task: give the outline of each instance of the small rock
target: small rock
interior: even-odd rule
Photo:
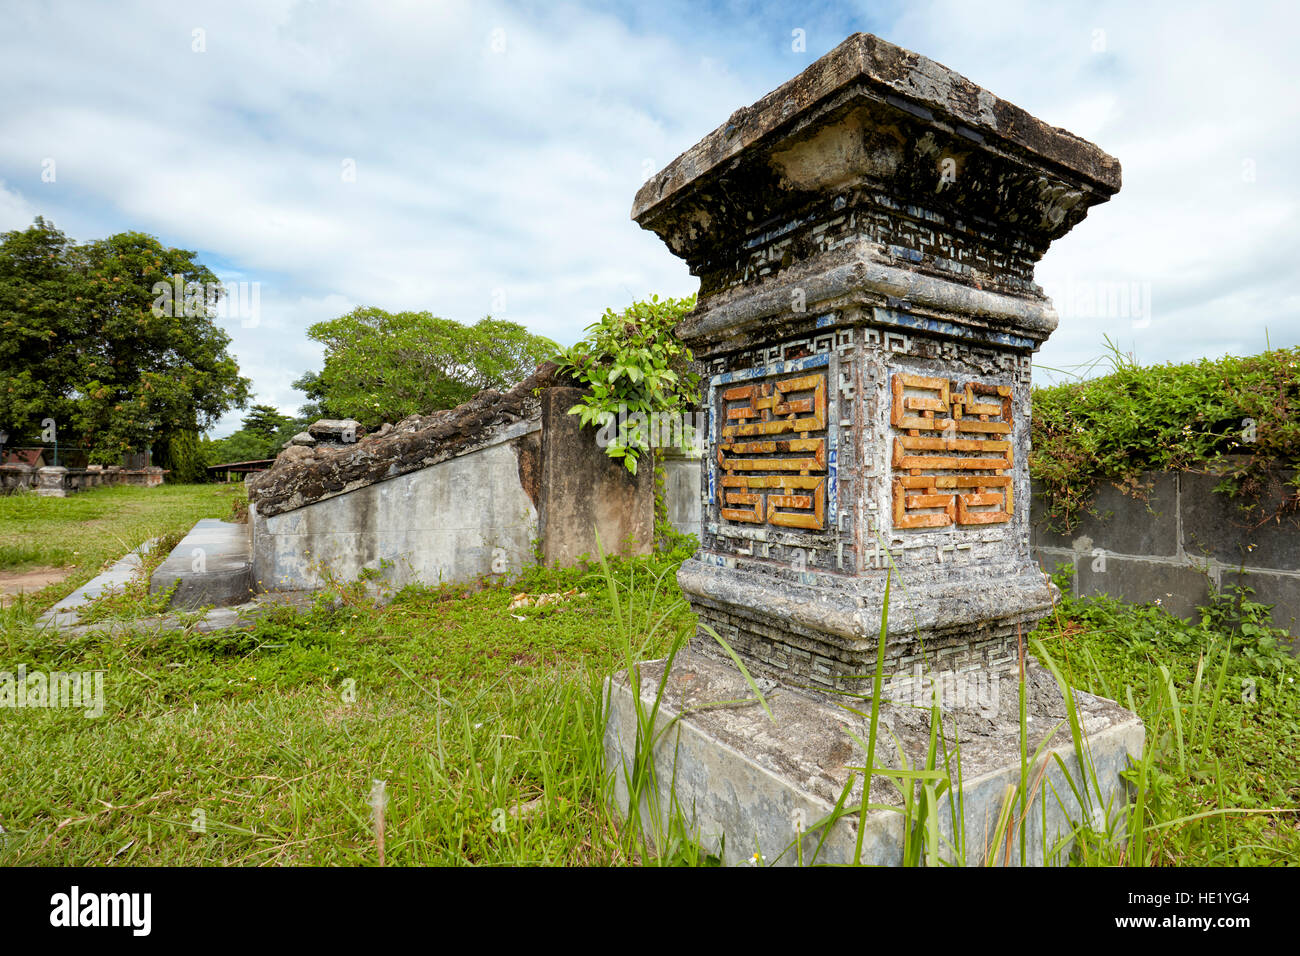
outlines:
[[[318,441],[347,444],[354,443],[365,433],[365,429],[358,421],[350,419],[337,420],[333,419],[321,419],[310,425],[307,432]]]
[[[312,447],[317,444],[317,440],[307,431],[296,433],[285,446],[301,446]]]
[[[298,445],[291,444],[277,457],[281,460],[292,461],[313,456],[313,449],[302,445]]]

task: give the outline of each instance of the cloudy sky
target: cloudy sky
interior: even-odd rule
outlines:
[[[225,282],[259,282],[260,314],[221,320],[258,400],[292,413],[304,399],[289,383],[322,359],[305,328],[361,305],[425,311],[470,323],[490,312],[569,345],[602,311],[648,295],[686,295],[697,288],[685,265],[628,218],[639,183],[711,130],[857,31],[867,31],[933,58],[1047,121],[1090,139],[1123,162],[1124,189],[1048,252],[1037,275],[1062,312],[1062,325],[1037,357],[1041,378],[1100,359],[1109,340],[1146,363],[1245,354],[1300,341],[1300,299],[1296,268],[1300,73],[1293,51],[1300,16],[1289,4],[872,2],[807,4],[711,3],[302,2],[298,0],[78,3],[5,1],[0,48],[0,230],[26,227],[38,213],[79,241],[137,229],[198,254]],[[236,412],[214,434],[239,427]]]

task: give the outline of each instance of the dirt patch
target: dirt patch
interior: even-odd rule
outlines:
[[[0,572],[0,607],[6,607],[13,603],[19,593],[34,594],[48,586],[62,581],[75,571],[75,568],[40,567],[23,571],[10,571]]]

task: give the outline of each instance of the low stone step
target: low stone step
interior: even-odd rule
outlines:
[[[153,573],[150,580],[150,594],[164,592],[179,581],[171,601],[171,607],[194,608],[209,605],[223,607],[247,602],[253,594],[253,579],[249,525],[224,522],[218,519],[201,519]]]
[[[151,538],[118,560],[110,567],[45,611],[38,619],[39,624],[62,628],[76,625],[81,611],[110,590],[121,591],[141,572],[145,559],[158,542],[159,538]]]

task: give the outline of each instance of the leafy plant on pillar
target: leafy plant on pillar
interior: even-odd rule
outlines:
[[[656,295],[649,300],[635,302],[619,314],[608,308],[600,320],[586,328],[587,337],[561,354],[559,367],[588,388],[588,394],[568,412],[579,416],[583,426],[595,425],[601,427],[600,439],[608,456],[622,460],[630,473],[636,474],[641,453],[652,452],[661,437],[654,426],[664,416],[681,415],[697,401],[699,376],[691,370],[692,354],[674,335],[673,328],[695,305],[695,296],[660,301]],[[690,449],[689,427],[672,429],[684,452]]]

